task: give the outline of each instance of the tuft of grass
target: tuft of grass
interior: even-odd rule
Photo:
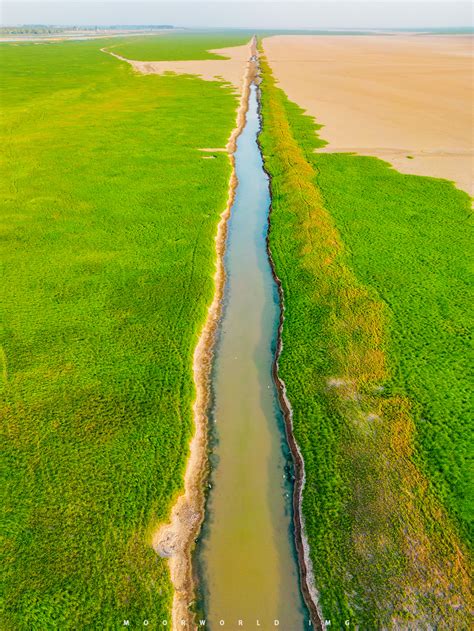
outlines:
[[[362,628],[394,628],[408,624],[412,627],[468,628],[470,604],[467,552],[460,538],[469,508],[464,498],[467,478],[466,398],[467,374],[462,363],[467,342],[467,274],[464,258],[469,198],[445,181],[401,175],[380,160],[341,154],[315,154],[314,149],[325,144],[315,133],[319,127],[276,86],[269,66],[263,61],[262,106],[263,130],[260,138],[266,167],[271,177],[272,207],[269,243],[284,293],[285,313],[280,370],[294,414],[294,431],[305,461],[306,483],[303,495],[303,513],[324,617],[343,629],[345,619]]]
[[[151,548],[150,533],[167,515],[180,489],[192,426],[192,356],[213,290],[216,227],[227,198],[230,167],[226,154],[216,154],[214,160],[202,160],[201,147],[224,146],[234,125],[237,100],[230,87],[189,77],[136,75],[128,65],[99,51],[103,41],[0,45],[2,105],[2,256],[2,365],[1,404],[3,423],[2,483],[5,493],[2,503],[3,557],[3,629],[116,629],[128,618],[133,625],[147,620],[155,627],[168,618],[172,594],[166,563]]]

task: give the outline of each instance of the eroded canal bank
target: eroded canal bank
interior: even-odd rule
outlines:
[[[172,509],[169,522],[161,524],[152,536],[152,546],[160,556],[168,559],[172,584],[174,590],[172,608],[172,629],[187,628],[194,628],[194,612],[193,605],[196,588],[196,583],[193,576],[191,555],[204,517],[204,488],[208,463],[207,454],[208,422],[207,415],[209,408],[211,365],[217,327],[221,312],[225,278],[224,261],[228,221],[235,196],[237,184],[234,155],[237,147],[237,140],[245,125],[251,84],[255,77],[256,69],[255,57],[256,53],[256,37],[250,41],[250,58],[246,65],[243,79],[239,106],[237,110],[237,120],[226,147],[232,167],[227,205],[220,217],[215,240],[216,244],[216,268],[214,276],[215,291],[213,300],[209,307],[207,317],[200,335],[193,357],[193,368],[196,396],[193,406],[195,431],[189,446],[189,455],[184,478],[184,491],[178,498]]]
[[[270,202],[269,186],[257,140],[260,127],[257,87],[251,84],[246,123],[237,141],[235,168],[238,182],[229,222],[224,264],[226,275],[223,311],[218,331],[212,375],[211,445],[211,464],[210,487],[205,520],[196,556],[202,605],[208,629],[226,628],[238,628],[239,620],[248,628],[272,628],[277,623],[280,628],[295,630],[309,628],[309,617],[301,594],[292,520],[292,492],[290,454],[285,438],[284,423],[272,374],[277,346],[277,334],[280,321],[280,299],[267,252],[267,237]]]

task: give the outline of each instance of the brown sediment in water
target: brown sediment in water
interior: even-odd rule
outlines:
[[[251,43],[251,58],[248,62],[243,82],[236,126],[226,147],[232,164],[232,169],[227,206],[221,216],[216,237],[216,252],[215,293],[194,355],[193,366],[196,396],[193,408],[195,432],[190,444],[190,453],[185,474],[184,492],[177,500],[172,510],[170,522],[160,526],[153,538],[153,546],[159,555],[168,559],[174,592],[172,614],[173,628],[182,627],[182,620],[188,629],[193,626],[193,614],[189,608],[194,599],[195,585],[191,556],[204,516],[204,489],[207,473],[208,412],[210,385],[210,374],[216,329],[220,318],[225,275],[223,259],[227,234],[227,225],[234,199],[237,182],[233,154],[236,148],[236,141],[244,126],[251,82],[257,81],[256,43],[254,38]],[[278,377],[278,360],[282,346],[281,334],[284,305],[281,283],[275,272],[267,237],[267,251],[273,275],[279,291],[281,308],[277,345],[273,368],[273,373],[285,422],[285,429],[295,468],[295,479],[293,497],[294,533],[301,579],[301,589],[315,629],[322,629],[322,617],[318,604],[318,598],[301,509],[301,502],[305,479],[304,463],[292,430],[292,410],[286,395],[285,383]],[[134,69],[140,72],[160,74],[167,71],[192,73],[188,62],[166,62],[167,68],[163,62],[134,62],[105,50],[122,61],[130,63]],[[213,61],[191,62],[196,65],[195,73],[206,79],[215,79]],[[228,74],[220,70],[220,74],[235,85]],[[201,152],[214,152],[220,149],[201,148]]]
[[[193,358],[193,370],[196,393],[193,409],[195,431],[189,446],[189,453],[184,480],[184,491],[178,498],[172,509],[169,523],[161,525],[154,535],[152,545],[159,555],[168,559],[172,584],[174,588],[172,611],[172,627],[176,629],[181,628],[183,621],[187,628],[192,628],[194,615],[190,610],[190,606],[194,599],[195,586],[193,576],[191,554],[204,517],[204,486],[207,468],[207,448],[208,426],[207,412],[209,403],[210,374],[216,328],[220,317],[225,274],[223,259],[227,230],[227,224],[234,198],[237,182],[233,156],[236,146],[236,141],[244,126],[250,86],[254,78],[255,68],[253,61],[248,60],[243,78],[240,103],[237,112],[237,122],[228,142],[227,147],[232,168],[227,205],[220,218],[215,241],[216,245],[216,270],[214,275],[215,291]]]

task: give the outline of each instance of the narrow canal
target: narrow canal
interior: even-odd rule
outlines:
[[[308,615],[301,596],[292,527],[291,502],[292,490],[287,471],[288,451],[285,440],[283,420],[272,375],[272,364],[275,352],[279,311],[279,300],[266,249],[266,238],[270,200],[267,180],[257,140],[260,126],[257,89],[252,83],[245,126],[238,140],[235,156],[238,185],[230,219],[225,258],[226,282],[223,313],[218,335],[212,378],[211,485],[204,524],[196,558],[200,581],[202,602],[208,629],[274,629],[277,623],[280,630],[297,631],[308,627]]]

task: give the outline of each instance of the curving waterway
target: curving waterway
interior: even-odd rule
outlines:
[[[229,223],[225,259],[226,281],[223,312],[218,334],[212,377],[211,446],[211,463],[210,488],[204,525],[197,551],[197,559],[202,605],[207,629],[275,629],[294,631],[309,628],[308,614],[302,601],[292,526],[289,452],[285,440],[283,420],[272,375],[280,307],[276,284],[273,278],[266,247],[270,200],[268,184],[257,139],[260,127],[257,87],[252,83],[245,126],[238,139],[235,160],[238,185]]]

